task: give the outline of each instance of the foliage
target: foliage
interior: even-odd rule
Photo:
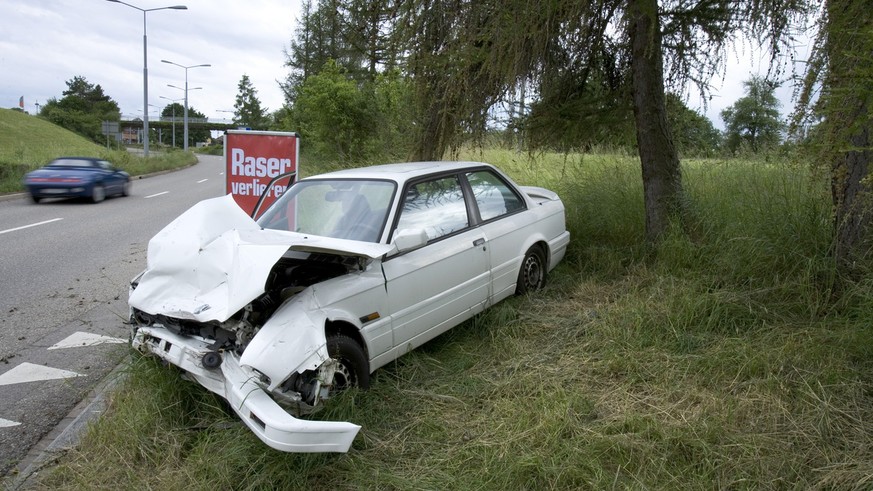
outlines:
[[[462,153],[463,158],[496,162],[518,182],[559,190],[567,208],[572,240],[565,262],[552,272],[546,291],[508,300],[375,372],[369,392],[347,392],[314,418],[361,423],[363,428],[348,454],[284,454],[265,447],[218,398],[159,363],[135,355],[121,390],[112,395],[109,408],[80,445],[59,457],[58,465],[39,473],[37,487],[45,489],[439,489],[724,489],[741,488],[866,489],[873,478],[873,330],[873,303],[868,280],[858,281],[840,297],[833,296],[834,262],[827,254],[830,246],[828,180],[800,163],[735,160],[685,161],[684,176],[700,215],[692,234],[670,231],[654,258],[643,244],[640,170],[634,158],[603,154],[537,155],[490,151]]]
[[[302,141],[317,158],[360,164],[379,159],[398,158],[405,153],[409,121],[407,106],[408,88],[404,80],[394,72],[379,76],[372,82],[358,84],[349,78],[346,72],[334,62],[329,62],[321,72],[306,79],[298,89],[295,104],[282,124],[285,129],[299,132]]]
[[[235,99],[234,108],[235,109],[233,122],[235,125],[248,127],[254,130],[263,130],[268,128],[270,122],[266,108],[261,108],[261,103],[257,96],[257,91],[252,84],[248,76],[244,73],[238,85],[238,93]]]
[[[302,6],[302,15],[289,50],[285,51],[286,65],[292,69],[282,86],[286,96],[286,102],[292,106],[299,86],[310,76],[318,74],[326,64],[333,63],[342,68],[349,78],[358,82],[374,81],[378,74],[393,70],[398,62],[397,43],[390,39],[391,24],[399,2],[395,0],[319,0],[314,7],[312,0],[305,0]]]
[[[636,144],[632,108],[623,99],[608,95],[605,90],[592,94],[584,93],[589,87],[563,97],[553,93],[548,99],[544,97],[532,105],[530,114],[521,124],[526,129],[529,143],[535,148],[542,148],[559,151],[589,150],[595,148],[612,148],[630,152],[634,151]],[[686,156],[716,156],[721,143],[721,134],[707,117],[689,108],[680,97],[669,92],[666,96],[666,115],[674,134],[674,142],[679,153]]]
[[[185,140],[185,107],[177,102],[165,105],[161,112],[161,118],[172,118],[176,123],[169,128],[170,137],[165,135],[162,138],[164,145],[173,145],[174,140],[177,148],[183,148]],[[188,146],[193,147],[199,142],[204,142],[209,140],[209,130],[198,128],[191,125],[191,120],[206,120],[206,115],[194,108],[194,106],[188,106]],[[158,135],[153,130],[152,135],[152,141],[157,141]]]
[[[734,104],[721,112],[721,116],[726,126],[725,135],[725,145],[728,151],[736,153],[742,147],[748,148],[754,153],[774,147],[780,142],[784,125],[780,120],[779,103],[774,94],[776,85],[761,77],[753,76],[751,79],[743,82],[746,90],[746,95],[737,100]]]
[[[83,76],[76,76],[66,82],[68,88],[64,91],[62,99],[51,98],[41,107],[40,116],[51,122],[99,143],[106,139],[102,132],[102,121],[120,121],[120,111],[117,103],[104,93],[100,85],[91,84]]]
[[[667,117],[673,134],[674,142],[680,155],[688,157],[714,157],[718,152],[721,145],[721,133],[716,129],[708,118],[697,111],[690,109],[679,96],[673,93],[668,93],[665,100]]]
[[[161,112],[161,118],[170,118],[172,122],[170,127],[171,135],[164,143],[169,143],[174,148],[178,147],[179,148],[183,147],[184,135],[184,106],[176,102],[172,102],[164,107]]]

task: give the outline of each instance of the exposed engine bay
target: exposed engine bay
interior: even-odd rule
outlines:
[[[213,348],[217,350],[234,350],[239,356],[260,328],[273,314],[280,305],[307,287],[329,279],[360,270],[364,267],[361,258],[317,253],[306,253],[291,251],[282,257],[270,271],[264,288],[265,292],[224,322],[212,321],[203,322],[160,315],[154,315],[135,308],[132,309],[132,320],[136,326],[148,326],[159,324],[177,335],[194,335],[214,341]]]

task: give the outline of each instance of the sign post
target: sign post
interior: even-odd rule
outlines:
[[[299,155],[299,138],[297,134],[290,132],[228,130],[225,136],[224,148],[226,171],[226,193],[231,194],[238,205],[255,219],[275,201],[297,178]],[[284,178],[275,179],[280,176]]]

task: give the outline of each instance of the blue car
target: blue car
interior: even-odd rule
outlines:
[[[52,161],[42,168],[31,172],[25,176],[24,183],[33,201],[38,204],[43,198],[68,197],[78,197],[87,198],[96,203],[104,200],[106,196],[116,195],[127,196],[130,190],[130,177],[128,173],[116,168],[109,162],[103,159],[87,157],[61,157]]]

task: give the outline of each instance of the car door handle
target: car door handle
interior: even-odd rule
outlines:
[[[479,238],[473,242],[473,246],[476,247],[478,247],[484,245],[485,241],[485,239],[483,238]]]

